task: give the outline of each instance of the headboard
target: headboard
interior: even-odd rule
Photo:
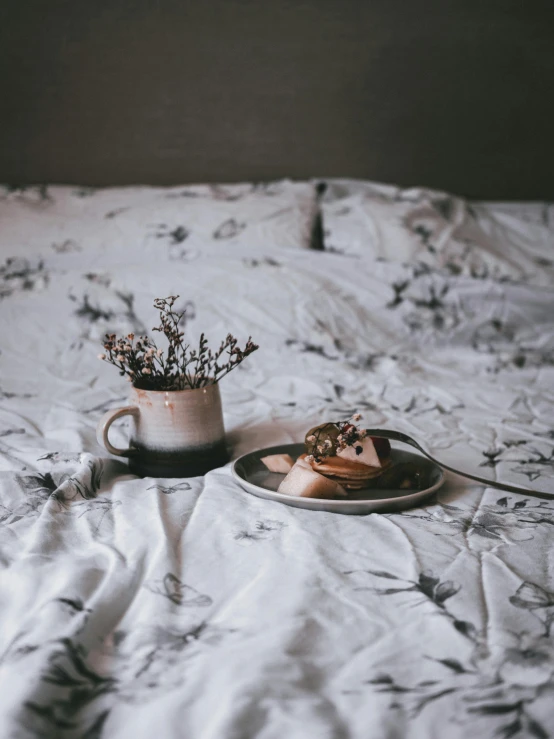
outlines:
[[[348,176],[409,185],[422,184],[485,199],[554,199],[553,95],[554,61],[552,0],[424,0],[94,0],[85,3],[72,0],[4,0],[0,5],[0,181],[22,184],[48,182],[94,185],[147,184]]]

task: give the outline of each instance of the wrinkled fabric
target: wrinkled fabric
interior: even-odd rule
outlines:
[[[357,180],[332,180],[326,183],[321,205],[327,250],[356,257],[418,261],[453,275],[466,274],[474,277],[518,280],[548,286],[554,285],[554,258],[553,253],[554,205],[547,203],[472,203],[449,193],[421,188],[404,188]]]
[[[482,220],[502,224],[502,245],[492,226],[489,236],[499,253],[517,254],[518,275],[449,267],[423,246],[415,252],[400,251],[385,210],[379,214],[382,253],[299,249],[307,212],[294,208],[256,242],[199,241],[186,255],[157,233],[192,228],[177,197],[154,230],[131,213],[154,211],[158,191],[125,189],[112,204],[109,190],[68,198],[65,188],[4,192],[0,214],[0,717],[4,736],[104,739],[167,737],[276,739],[398,737],[546,737],[553,734],[554,644],[553,501],[502,492],[450,475],[434,501],[403,513],[348,516],[302,510],[250,496],[233,481],[229,465],[196,479],[137,479],[95,443],[95,425],[105,410],[126,404],[127,386],[114,368],[96,359],[104,332],[144,333],[157,323],[153,298],[178,293],[191,343],[205,330],[214,345],[229,331],[243,340],[252,335],[261,348],[221,382],[227,433],[234,457],[258,447],[301,439],[309,426],[361,411],[367,427],[386,427],[409,432],[444,462],[484,476],[554,493],[554,288],[545,277],[537,278],[535,251],[553,247],[552,232],[534,209],[471,204]],[[136,249],[110,250],[111,242],[137,229]],[[239,197],[233,217],[248,231],[250,207],[241,211]],[[125,425],[113,425],[113,444],[126,445]],[[122,197],[131,209],[100,221],[100,214],[117,212]],[[83,226],[81,200],[93,215]],[[414,238],[406,221],[405,243]]]

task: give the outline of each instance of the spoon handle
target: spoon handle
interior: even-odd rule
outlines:
[[[366,429],[366,433],[370,436],[381,437],[402,442],[415,448],[432,461],[439,466],[461,476],[475,481],[487,486],[510,492],[523,494],[534,497],[550,500],[554,499],[554,495],[544,492],[495,481],[456,469],[441,462],[430,454],[416,441],[408,435],[398,431],[382,429]]]

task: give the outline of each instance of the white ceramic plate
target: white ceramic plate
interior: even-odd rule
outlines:
[[[444,481],[444,472],[439,466],[418,454],[393,447],[391,453],[392,464],[388,471],[372,483],[371,487],[350,493],[348,499],[316,499],[285,495],[277,492],[278,487],[285,475],[270,472],[261,461],[262,457],[274,454],[289,454],[294,460],[306,450],[303,443],[274,446],[254,451],[244,455],[235,461],[232,467],[232,474],[244,490],[259,497],[310,510],[323,511],[348,514],[366,514],[374,512],[396,511],[416,506],[440,488]],[[412,483],[411,489],[402,489],[398,485],[408,477]]]

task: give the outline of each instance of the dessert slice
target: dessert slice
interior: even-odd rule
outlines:
[[[270,455],[263,457],[260,461],[272,472],[286,474],[290,471],[294,464],[294,461],[290,455],[286,454],[276,454],[274,455]]]
[[[333,499],[337,497],[346,496],[346,492],[342,486],[338,483],[325,477],[312,469],[311,465],[304,460],[298,460],[281,483],[278,489],[279,493],[293,496],[326,499]]]
[[[356,441],[351,445],[338,449],[336,453],[340,458],[375,468],[381,468],[382,465],[377,452],[375,446],[371,437],[367,436]]]

